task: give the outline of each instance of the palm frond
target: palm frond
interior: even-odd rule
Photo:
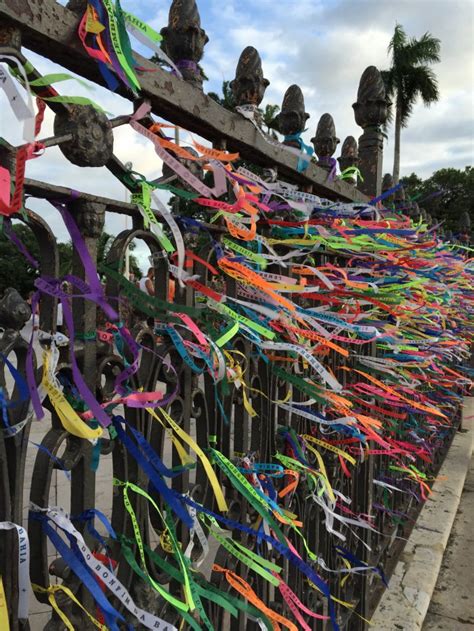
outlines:
[[[429,106],[433,103],[438,101],[440,96],[438,85],[438,81],[435,74],[432,69],[425,65],[413,69],[413,73],[412,78],[418,87],[418,90],[425,106]]]
[[[414,65],[430,63],[436,63],[440,62],[440,57],[441,43],[439,39],[432,36],[431,34],[427,32],[420,39],[412,38],[405,47],[404,54],[407,65]]]
[[[405,46],[408,40],[407,36],[404,30],[402,25],[396,23],[394,34],[391,39],[388,48],[388,53],[394,57],[397,52]]]
[[[426,66],[412,67],[405,75],[403,79],[402,86],[398,93],[398,99],[400,110],[402,127],[406,127],[417,99],[420,95],[425,106],[429,106],[433,103],[439,100],[439,94],[438,83],[434,73],[429,67]]]
[[[273,129],[278,129],[277,125],[276,116],[281,107],[275,104],[267,104],[263,113],[262,119],[264,124],[267,128],[268,132]]]
[[[383,80],[387,96],[393,98],[395,94],[396,90],[396,82],[395,80],[396,78],[392,68],[388,70],[381,70],[382,81]]]
[[[394,73],[393,73],[391,68],[390,70],[382,70],[381,73],[382,79],[384,83],[387,96],[393,101],[396,94],[396,89]],[[393,104],[388,108],[388,115],[386,120],[382,127],[384,134],[388,134],[387,133],[390,126],[393,122],[394,116],[394,109]]]

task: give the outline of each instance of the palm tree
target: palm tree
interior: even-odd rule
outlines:
[[[228,110],[233,111],[236,105],[234,97],[232,90],[230,86],[231,81],[224,80],[222,84],[222,91],[223,95],[221,98],[216,92],[209,92],[208,96],[217,102],[223,107]]]
[[[395,185],[399,182],[400,162],[400,144],[401,128],[406,127],[414,105],[419,95],[426,107],[439,100],[438,81],[429,64],[440,62],[440,41],[427,32],[420,39],[408,38],[402,26],[397,24],[388,48],[392,61],[390,69],[382,72],[388,96],[395,99],[395,139],[393,177]]]
[[[274,139],[278,138],[274,130],[278,130],[278,128],[276,116],[280,108],[278,105],[267,104],[264,111],[262,113],[262,117],[263,123],[267,129],[267,133],[273,137]]]

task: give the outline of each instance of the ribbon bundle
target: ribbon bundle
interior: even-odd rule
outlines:
[[[146,103],[130,119],[131,128],[152,142],[157,154],[189,189],[172,189],[209,216],[209,222],[171,213],[158,197],[156,184],[142,177],[133,200],[163,251],[171,278],[194,295],[191,303],[169,302],[143,293],[110,264],[99,270],[139,312],[155,319],[155,334],[199,381],[210,385],[221,420],[205,445],[184,431],[171,412],[170,404],[180,393],[175,385],[169,393],[137,388],[140,355],[151,351],[135,339],[104,291],[91,258],[67,206],[68,199],[56,203],[85,269],[85,281],[69,275],[65,279],[38,278],[34,306],[42,295],[53,296],[61,303],[69,340],[75,339],[71,299],[92,300],[107,320],[107,328],[93,333],[124,359],[111,396],[99,402],[81,374],[72,341],[47,334],[40,388],[34,381],[32,343],[26,370],[33,414],[41,420],[45,396],[67,432],[95,444],[107,433],[142,470],[148,481],[146,491],[131,480],[113,480],[122,495],[134,540],[115,532],[105,516],[93,511],[71,520],[62,508],[32,506],[30,514],[95,599],[97,612],[85,612],[95,627],[116,630],[124,619],[110,597],[115,596],[139,623],[150,629],[175,629],[172,624],[138,607],[116,574],[117,563],[124,559],[139,579],[156,591],[185,624],[195,629],[214,629],[210,610],[216,606],[232,616],[247,615],[265,629],[310,629],[313,620],[327,618],[304,603],[288,576],[301,576],[306,593],[315,590],[326,598],[333,629],[338,629],[335,605],[352,607],[333,596],[334,574],[342,586],[352,574],[373,572],[385,580],[382,570],[359,558],[369,532],[378,534],[384,515],[396,523],[406,516],[391,507],[394,493],[425,500],[431,492],[429,476],[421,467],[429,463],[449,432],[463,394],[470,387],[472,374],[462,363],[469,357],[474,321],[473,261],[462,248],[443,243],[427,226],[377,204],[332,203],[281,182],[268,184],[251,171],[237,167],[238,156],[208,149],[193,140],[196,156],[159,134],[164,125],[152,120]],[[81,40],[93,56],[110,82],[118,77],[134,91],[140,90],[125,29],[157,42],[156,33],[109,2],[91,1],[80,27]],[[231,423],[234,438],[243,431],[232,412],[230,389],[240,393],[247,416],[270,432],[266,452],[249,450],[237,454],[223,437]],[[168,468],[147,439],[148,435],[115,410],[143,408],[150,423],[159,425],[170,439],[181,465]],[[362,513],[345,490],[369,456],[377,460],[373,507]],[[200,502],[169,483],[195,468],[202,469],[213,492]],[[311,512],[301,507],[308,504],[319,515],[332,542],[331,561],[320,556],[306,522]],[[161,554],[149,548],[135,507],[138,496],[159,524]],[[239,562],[235,571],[214,562],[210,581],[198,572],[210,553],[209,537]],[[38,591],[46,590],[52,605],[68,629],[73,627],[54,596],[60,589],[82,608],[68,588],[33,586]],[[262,582],[278,589],[285,606],[283,616],[262,599]],[[232,496],[249,507],[254,522],[230,518],[228,502]],[[58,371],[59,345],[69,343],[70,382]],[[86,520],[99,552],[92,552],[72,522]],[[181,160],[197,160],[210,175],[204,183]],[[169,593],[155,577],[158,572],[181,585],[181,593]],[[251,378],[254,363],[264,367],[269,376],[265,388]],[[4,432],[11,435],[8,417],[13,402],[2,396]],[[191,248],[196,239],[207,244],[208,258]],[[93,526],[98,518],[107,530],[106,539]],[[72,297],[61,290],[64,279],[72,284]],[[20,597],[19,618],[25,618],[25,599]],[[184,526],[189,530],[188,544],[179,540]],[[5,521],[3,529],[16,528],[24,538],[24,530]],[[178,369],[167,360],[167,370],[176,374]]]

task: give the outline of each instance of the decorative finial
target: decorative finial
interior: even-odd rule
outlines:
[[[383,178],[382,185],[382,192],[384,193],[393,188],[394,184],[393,177],[390,173],[386,173]]]
[[[253,46],[249,46],[244,49],[240,56],[236,71],[236,75],[234,80],[230,84],[237,106],[250,105],[258,106],[262,102],[266,89],[270,83],[263,75],[262,62],[258,52]]]
[[[291,136],[298,136],[304,131],[306,122],[310,115],[305,111],[304,97],[299,85],[293,85],[288,88],[285,94],[282,105],[281,111],[276,117],[279,130],[286,137],[283,144],[295,147],[300,148],[300,144],[296,139],[292,139]]]
[[[341,156],[337,159],[339,164],[342,175],[346,169],[353,168],[357,168],[359,163],[358,146],[356,139],[352,136],[348,136],[344,141],[341,150]],[[357,185],[357,177],[354,172],[353,177],[349,176],[345,180],[354,185]]]
[[[329,113],[325,113],[321,117],[318,123],[316,134],[311,140],[316,154],[318,158],[318,165],[328,171],[334,178],[337,161],[332,157],[336,150],[337,145],[341,141],[337,137],[333,118]]]
[[[391,103],[387,97],[384,83],[380,71],[374,66],[369,66],[362,74],[360,81],[357,98],[357,102],[353,104],[356,122],[361,128],[373,127],[378,128],[385,123]]]
[[[209,40],[205,32],[201,27],[201,22],[199,12],[195,0],[173,0],[169,13],[168,26],[161,29],[161,34],[163,38],[162,47],[164,51],[174,62],[182,74],[185,80],[202,89],[203,75],[197,63],[203,58],[204,47]]]

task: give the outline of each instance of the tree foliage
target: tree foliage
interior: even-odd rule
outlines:
[[[466,217],[470,219],[471,231],[471,241],[474,224],[474,170],[470,165],[463,170],[452,168],[444,168],[437,171],[428,179],[423,180],[414,173],[402,180],[408,197],[415,201],[435,218],[437,222],[443,221],[444,228],[456,235],[466,227]]]
[[[3,263],[0,267],[0,298],[7,287],[14,287],[26,299],[29,292],[35,289],[34,282],[41,272],[35,269],[33,265],[29,262],[12,242],[8,238],[2,231],[0,235],[0,259]],[[12,229],[28,251],[40,264],[41,262],[38,243],[31,229],[23,224],[14,224]],[[59,278],[72,272],[73,247],[71,241],[57,243],[59,258]],[[98,263],[104,262],[113,237],[104,231],[99,238],[98,247]],[[138,277],[142,275],[136,257],[131,253],[130,258],[130,270]],[[133,242],[129,249],[134,250]]]
[[[400,120],[402,127],[406,127],[414,105],[419,96],[427,107],[439,99],[439,93],[437,80],[429,64],[440,62],[440,40],[434,37],[429,33],[425,33],[420,39],[408,38],[402,26],[397,24],[392,38],[387,49],[391,55],[391,66],[389,70],[382,71],[382,73],[388,96],[394,98],[396,107],[400,112]]]
[[[231,81],[224,80],[222,84],[222,96],[221,96],[214,92],[209,92],[208,96],[214,100],[226,109],[232,111],[235,109],[236,105],[235,99],[232,90],[230,86]]]
[[[391,65],[389,69],[382,72],[387,94],[395,103],[395,133],[394,166],[393,172],[395,183],[398,182],[400,163],[400,139],[401,129],[406,127],[416,101],[420,96],[425,106],[429,106],[439,100],[438,82],[430,65],[440,61],[440,40],[434,37],[428,32],[418,39],[408,37],[401,25],[397,24],[392,38],[388,47],[388,51],[391,56]]]
[[[0,235],[0,259],[3,263],[0,267],[0,297],[7,287],[14,287],[26,299],[29,292],[34,289],[34,281],[39,275],[37,271],[24,257],[13,243],[12,243],[3,232]],[[39,249],[38,244],[32,232],[28,227],[21,224],[13,226],[13,230],[26,248],[35,259],[39,261]]]
[[[267,104],[262,112],[262,116],[263,122],[267,129],[267,133],[275,139],[279,138],[275,132],[279,130],[278,128],[277,115],[280,109],[279,105],[273,104]]]

